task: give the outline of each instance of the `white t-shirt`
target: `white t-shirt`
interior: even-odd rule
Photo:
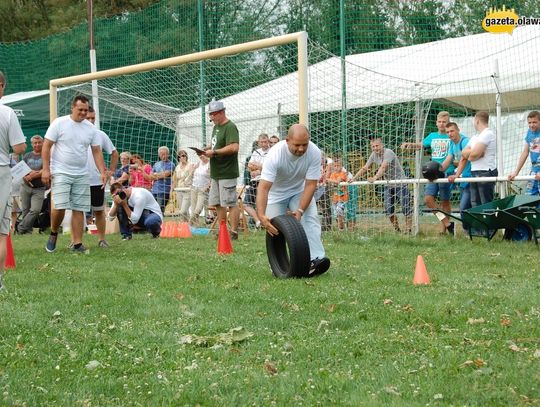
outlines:
[[[25,143],[26,140],[18,121],[16,114],[10,107],[0,104],[0,166],[8,166],[10,163],[10,157],[9,153],[10,147],[18,144]]]
[[[253,152],[250,158],[249,163],[257,163],[262,165],[268,153],[269,149],[265,151],[261,148],[260,148],[254,151],[253,151]],[[253,178],[252,177],[252,181],[258,181],[261,179],[261,175],[259,175]]]
[[[90,186],[102,186],[101,176],[99,171],[97,167],[93,156],[91,147],[88,147],[88,151],[87,166],[89,178]],[[100,140],[100,144],[101,150],[109,154],[109,156],[116,149],[112,142],[106,133],[98,129],[98,135]]]
[[[286,140],[282,140],[270,149],[264,161],[262,170],[261,179],[273,183],[268,195],[268,204],[280,202],[289,198],[294,195],[303,192],[304,188],[305,180],[314,180],[318,181],[321,175],[321,151],[315,144],[310,141],[306,152],[302,156],[298,157],[294,155],[289,151]]]
[[[471,171],[493,170],[497,168],[496,155],[496,137],[494,133],[490,128],[486,128],[479,134],[472,136],[469,141],[468,145],[473,149],[476,144],[479,143],[486,145],[486,149],[483,157],[475,161],[471,161]]]
[[[159,215],[163,221],[163,216],[159,205],[155,199],[151,192],[144,188],[131,187],[131,194],[128,200],[128,206],[133,208],[131,217],[130,218],[131,222],[134,224],[138,223],[143,212],[146,209]],[[116,204],[113,200],[113,204],[110,211],[112,211]]]
[[[210,184],[210,174],[209,161],[206,164],[201,161],[197,164],[193,174],[193,179],[192,186],[196,188],[207,188]]]
[[[97,129],[87,119],[77,123],[69,115],[60,117],[54,120],[49,127],[45,135],[45,139],[51,140],[55,143],[52,149],[50,166],[52,175],[60,173],[70,175],[86,175],[88,171],[87,169],[88,151],[89,146],[100,146],[100,141]]]

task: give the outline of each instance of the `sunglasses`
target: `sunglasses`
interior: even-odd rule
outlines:
[[[178,157],[180,158],[185,157],[187,157],[187,155],[179,155]]]

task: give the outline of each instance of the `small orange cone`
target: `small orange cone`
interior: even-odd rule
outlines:
[[[171,226],[171,233],[170,237],[175,238],[179,238],[180,236],[180,224],[175,222],[173,222]]]
[[[165,238],[166,236],[166,232],[167,224],[165,221],[163,224],[162,222],[160,236],[161,238]]]
[[[187,238],[192,237],[192,233],[190,228],[189,223],[185,222],[180,222],[178,226],[178,237],[181,238]]]
[[[11,268],[15,268],[16,266],[14,254],[11,237],[11,233],[7,235],[6,244],[6,254],[5,265],[4,265],[6,269]]]
[[[428,285],[430,284],[430,280],[424,261],[422,256],[418,254],[416,265],[415,272],[413,280],[413,284],[416,285]]]
[[[177,232],[177,227],[176,222],[171,221],[166,223],[168,224],[166,236],[168,238],[172,238],[176,237],[175,235]]]
[[[222,220],[220,223],[218,238],[218,254],[232,254],[233,251],[230,237],[225,220]]]
[[[162,230],[160,234],[160,237],[164,238],[168,238],[171,237],[171,222],[165,222],[162,226]]]

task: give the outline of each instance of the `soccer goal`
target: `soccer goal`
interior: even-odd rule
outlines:
[[[175,165],[178,150],[187,150],[190,163],[198,163],[198,158],[188,147],[202,147],[208,144],[211,131],[205,109],[212,97],[224,101],[228,117],[238,126],[240,134],[240,185],[244,180],[246,158],[250,157],[254,142],[261,133],[284,137],[289,126],[298,122],[309,125],[313,140],[325,154],[330,169],[333,162],[341,161],[347,173],[356,173],[369,157],[370,140],[375,136],[380,137],[388,148],[396,149],[404,138],[421,138],[430,104],[437,87],[433,85],[404,80],[375,72],[347,60],[344,67],[341,59],[315,43],[307,41],[307,33],[296,33],[162,60],[53,80],[50,84],[50,118],[69,113],[72,98],[79,93],[99,102],[99,126],[111,137],[119,152],[138,154],[151,165],[158,160],[158,147],[168,146]],[[384,188],[363,183],[344,187],[322,180],[323,193],[317,197],[324,230],[360,231],[372,235],[394,231],[384,212],[383,198]],[[333,197],[343,189],[346,196],[344,225],[339,222],[339,209]],[[416,155],[400,157],[409,177],[417,172]],[[404,187],[411,192],[411,207],[415,204],[415,186],[408,184]],[[380,84],[392,82],[391,100]],[[169,205],[166,215],[178,214],[179,208]]]
[[[243,175],[245,159],[251,155],[253,141],[261,133],[282,136],[281,117],[285,114],[293,114],[296,122],[308,124],[307,32],[290,34],[161,60],[57,79],[50,81],[50,119],[70,113],[70,104],[74,96],[79,94],[86,95],[90,100],[99,101],[99,127],[108,134],[120,152],[126,151],[140,156],[147,162],[152,164],[158,160],[158,148],[165,145],[170,149],[172,161],[176,164],[177,151],[187,150],[190,163],[198,163],[199,159],[189,147],[193,146],[201,148],[209,144],[212,127],[205,112],[208,102],[213,98],[224,101],[228,117],[237,124],[240,132],[240,171]],[[272,81],[283,76],[287,76],[287,85],[278,84]],[[172,213],[179,208],[170,208]]]

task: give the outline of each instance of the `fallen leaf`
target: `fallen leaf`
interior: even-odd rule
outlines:
[[[329,321],[323,320],[321,320],[317,328],[317,331],[319,331],[324,327],[328,326],[329,325]]]
[[[471,367],[478,368],[476,369],[483,368],[486,364],[487,363],[483,360],[484,359],[478,358],[474,360],[467,360],[460,365],[459,366],[460,368]]]
[[[415,310],[414,309],[412,305],[408,304],[407,304],[403,306],[402,305],[402,310],[407,312],[411,312]]]
[[[93,361],[88,362],[85,366],[86,369],[91,371],[94,370],[102,364],[100,362],[96,360],[91,360]]]
[[[478,358],[473,361],[475,366],[478,368],[483,367],[485,365],[485,361],[480,358]]]
[[[476,318],[478,319],[473,318],[469,318],[467,321],[468,324],[481,324],[485,323],[485,322],[484,318]]]
[[[336,308],[336,304],[331,304],[328,308],[328,312],[331,313],[335,312]]]
[[[509,326],[511,325],[511,321],[507,318],[502,318],[500,321],[501,326]]]
[[[175,293],[175,298],[180,301],[182,301],[184,298],[184,294],[182,293],[177,293],[176,295]]]
[[[514,343],[511,342],[509,346],[509,349],[514,352],[524,352],[528,351],[528,348],[522,347],[524,348],[521,348]]]
[[[253,336],[252,332],[247,331],[242,327],[231,328],[227,333],[221,333],[216,335],[202,336],[187,334],[189,335],[183,335],[179,340],[179,344],[192,344],[197,346],[210,347],[218,345],[231,345],[235,343],[241,342]]]
[[[267,373],[271,374],[269,375],[274,375],[278,373],[277,368],[270,362],[265,360],[264,367]]]
[[[494,257],[499,256],[502,254],[499,252],[491,252],[493,253],[489,253],[489,255]]]
[[[384,390],[386,393],[398,396],[402,396],[401,395],[398,390],[397,387],[393,386],[388,386],[384,388]]]
[[[534,353],[533,352],[533,357],[536,358],[540,358],[540,349],[536,349]]]
[[[383,301],[383,305],[390,305],[394,302],[390,299],[386,299]]]
[[[466,360],[466,361],[462,363],[462,364],[458,366],[461,368],[462,368],[474,365],[474,362],[471,360]]]
[[[16,349],[20,350],[23,349],[24,349],[24,344],[20,343],[17,343],[16,345]]]

